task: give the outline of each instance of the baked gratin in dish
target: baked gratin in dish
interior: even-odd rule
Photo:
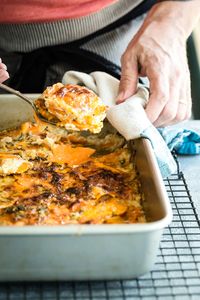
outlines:
[[[47,118],[55,118],[52,112],[56,111],[56,117],[66,125],[69,117],[70,126],[55,126],[41,121],[35,116],[35,121],[23,123],[17,128],[0,132],[0,225],[14,225],[18,226],[31,225],[54,225],[77,224],[117,224],[142,223],[146,222],[145,216],[142,206],[144,201],[138,176],[134,161],[134,153],[132,147],[125,140],[104,118],[106,108],[102,103],[98,106],[99,100],[92,91],[88,92],[86,88],[71,85],[67,87],[60,86],[61,90],[57,89],[45,107],[44,94],[37,102],[39,107],[44,109]],[[73,120],[70,114],[64,117],[63,108],[68,97],[68,106],[71,98],[78,103],[71,106],[78,119]],[[87,108],[82,116],[79,112],[80,102],[87,103]],[[57,106],[52,100],[60,98],[63,104]],[[90,118],[88,116],[88,111],[91,107]],[[67,93],[67,88],[73,96]],[[51,110],[47,111],[48,104]],[[83,128],[78,124],[84,124]],[[55,98],[56,92],[59,97]],[[81,118],[85,118],[82,123]]]

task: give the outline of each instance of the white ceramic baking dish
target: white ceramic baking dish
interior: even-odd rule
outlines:
[[[125,279],[137,277],[151,270],[155,260],[161,236],[164,228],[171,222],[172,216],[172,212],[168,197],[149,141],[142,139],[135,141],[137,167],[139,171],[142,188],[145,198],[145,210],[150,222],[145,224],[109,225],[78,225],[56,226],[36,226],[10,227],[0,226],[0,281],[37,280],[86,280],[109,279]],[[11,95],[0,95],[0,128],[3,129],[15,126],[23,121],[28,120],[32,118],[32,110],[27,104]],[[35,95],[29,95],[34,99]]]

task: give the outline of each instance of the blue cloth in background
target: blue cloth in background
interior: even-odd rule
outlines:
[[[200,154],[200,134],[192,130],[177,128],[165,127],[167,128],[158,128],[158,130],[165,141],[170,151],[174,150],[177,154],[190,155],[195,155]]]
[[[173,151],[178,154],[193,155],[200,154],[200,134],[194,131],[186,129],[178,128],[171,126],[157,129],[152,125],[147,128],[141,133],[141,137],[146,138],[150,141],[161,172],[162,177],[165,178],[169,176],[177,171],[177,165],[171,153]]]

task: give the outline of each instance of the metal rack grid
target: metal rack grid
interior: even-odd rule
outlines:
[[[24,283],[0,283],[0,300],[97,300],[124,300],[141,299],[150,300],[159,299],[166,300],[177,299],[186,300],[190,299],[195,300],[200,300],[200,224],[186,183],[183,175],[181,172],[179,175],[175,175],[165,180],[165,184],[171,203],[173,210],[173,221],[171,225],[165,229],[154,269],[149,273],[137,279],[130,280],[112,281],[80,282],[66,282]]]

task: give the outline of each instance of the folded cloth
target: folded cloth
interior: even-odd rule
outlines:
[[[143,86],[139,84],[138,87],[137,93],[121,104],[116,105],[115,101],[118,93],[119,84],[119,80],[103,72],[93,72],[90,74],[74,71],[69,71],[64,74],[62,81],[64,85],[68,83],[84,85],[95,92],[109,108],[107,111],[107,118],[110,122],[126,140],[130,140],[142,137],[149,139],[151,143],[163,178],[167,177],[176,171],[177,167],[172,155],[164,140],[158,131],[151,123],[147,117],[144,108],[148,100],[149,96],[148,90]]]
[[[200,134],[192,130],[188,130],[188,129],[166,127],[164,128],[160,128],[158,129],[160,133],[164,139],[167,144],[170,151],[174,150],[177,154],[189,155],[193,155],[200,154]]]

